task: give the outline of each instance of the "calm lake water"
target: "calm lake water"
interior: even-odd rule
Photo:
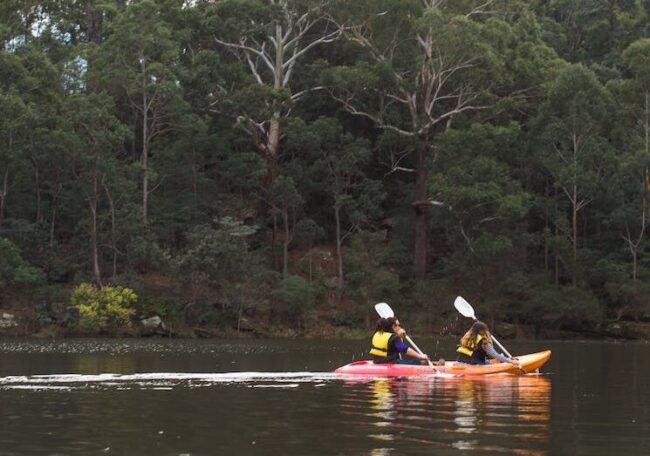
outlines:
[[[406,455],[417,454],[456,455],[474,454],[537,455],[650,455],[650,344],[625,342],[503,341],[511,353],[522,354],[550,348],[554,353],[539,375],[469,379],[457,378],[377,379],[358,380],[341,379],[330,373],[334,368],[364,357],[367,341],[277,340],[67,340],[43,341],[0,339],[0,455]],[[434,356],[452,359],[454,341],[437,342],[418,339],[418,345]]]

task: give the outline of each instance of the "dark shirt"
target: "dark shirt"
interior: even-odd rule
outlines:
[[[396,334],[392,334],[388,341],[388,345],[387,349],[388,355],[386,358],[377,356],[373,356],[373,361],[376,363],[390,363],[399,361],[400,357],[399,354],[405,354],[408,349],[408,345],[401,340]]]
[[[389,340],[388,344],[390,349],[392,343],[395,350],[396,351],[402,354],[405,354],[409,347],[408,346],[403,340],[396,335],[393,335]]]

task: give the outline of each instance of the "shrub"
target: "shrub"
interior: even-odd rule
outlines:
[[[4,238],[0,238],[0,289],[6,287],[14,285],[30,285],[39,284],[44,281],[44,277],[42,271],[32,266],[22,258],[19,248],[9,240]]]
[[[71,307],[75,308],[79,312],[80,326],[86,329],[100,330],[115,329],[119,327],[130,327],[131,323],[130,319],[134,312],[133,306],[137,300],[137,294],[131,289],[119,286],[106,286],[98,288],[88,283],[82,283],[73,290],[70,300]]]
[[[277,307],[285,314],[289,321],[293,322],[299,327],[303,327],[307,320],[311,319],[318,296],[318,292],[316,287],[300,277],[291,275],[281,281],[276,289],[271,292],[271,296],[277,301]]]
[[[525,321],[538,325],[546,324],[556,328],[574,329],[588,327],[603,317],[603,308],[597,298],[590,291],[571,287],[555,287],[550,285],[542,288],[537,288],[527,301],[522,302],[521,309]]]

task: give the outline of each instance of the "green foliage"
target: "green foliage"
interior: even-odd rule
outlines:
[[[506,313],[512,318],[516,319],[520,322],[531,324],[541,331],[546,327],[550,329],[568,329],[577,330],[581,328],[592,328],[594,324],[602,319],[604,312],[604,308],[601,302],[594,294],[587,290],[571,287],[560,287],[548,284],[543,276],[527,276],[520,273],[511,276],[500,288],[506,297],[509,304]]]
[[[291,275],[283,279],[271,293],[271,295],[277,303],[273,308],[279,311],[285,317],[285,321],[289,322],[300,327],[304,326],[315,318],[314,311],[319,292],[317,287],[298,276]]]
[[[0,289],[16,285],[37,285],[43,283],[44,276],[42,271],[32,266],[23,259],[17,246],[7,239],[0,237]]]
[[[640,81],[643,87],[650,90],[650,38],[643,38],[632,43],[623,53],[623,58],[626,65],[633,74],[636,79]]]
[[[231,280],[236,281],[245,277],[250,267],[247,237],[253,235],[257,230],[257,226],[248,226],[230,217],[226,217],[215,220],[213,224],[197,226],[189,234],[189,248],[184,252],[173,258],[176,269],[184,277],[188,277],[198,281],[201,277],[206,279],[216,287],[222,286]]]
[[[242,315],[260,322],[280,316],[293,326],[306,326],[315,315],[327,315],[334,324],[357,325],[367,318],[370,302],[394,301],[423,322],[447,311],[454,293],[474,293],[508,319],[555,327],[590,327],[597,318],[644,318],[649,270],[648,217],[650,153],[650,41],[647,36],[648,1],[511,0],[499,2],[395,0],[182,1],[152,0],[106,2],[0,2],[0,285],[6,298],[32,312],[35,325],[67,322],[59,301],[80,278],[137,284],[140,311],[198,324],[232,327]],[[109,318],[86,302],[84,326],[107,332],[130,318],[123,312]],[[426,280],[414,280],[414,246],[426,237]],[[161,296],[163,287],[145,286],[167,273],[178,294]],[[86,286],[83,298],[92,303],[117,300],[117,296],[98,297]]]
[[[98,288],[88,283],[82,283],[73,290],[70,299],[70,306],[79,312],[79,323],[82,328],[87,329],[104,331],[109,330],[116,330],[131,327],[131,318],[135,312],[133,307],[137,301],[138,297],[135,292],[131,289],[120,286],[106,286]]]
[[[400,283],[398,274],[390,269],[390,265],[386,264],[384,258],[384,243],[379,234],[362,231],[352,236],[346,259],[346,267],[349,272],[347,276],[348,281],[346,294],[361,307],[359,311],[365,314],[367,303],[398,299],[400,295]]]
[[[165,321],[182,321],[182,307],[172,300],[161,297],[146,297],[138,299],[137,306],[139,315],[148,316],[152,316],[156,315],[160,317]]]
[[[630,318],[637,321],[650,319],[650,286],[646,281],[632,280],[628,280],[617,283],[612,281],[607,286],[612,304],[608,308],[610,316],[619,320],[623,318]]]

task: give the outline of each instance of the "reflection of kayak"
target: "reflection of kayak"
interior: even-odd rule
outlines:
[[[436,371],[427,365],[416,365],[385,363],[377,364],[371,361],[365,360],[351,363],[335,370],[337,374],[356,375],[385,376],[393,377],[408,376],[431,375]],[[434,366],[440,372],[458,375],[485,375],[506,373],[519,375],[523,372],[517,367],[508,363],[493,362],[485,365],[471,365],[448,360],[444,366]],[[521,362],[522,368],[527,372],[531,372],[542,366],[551,357],[551,350],[515,357]]]

